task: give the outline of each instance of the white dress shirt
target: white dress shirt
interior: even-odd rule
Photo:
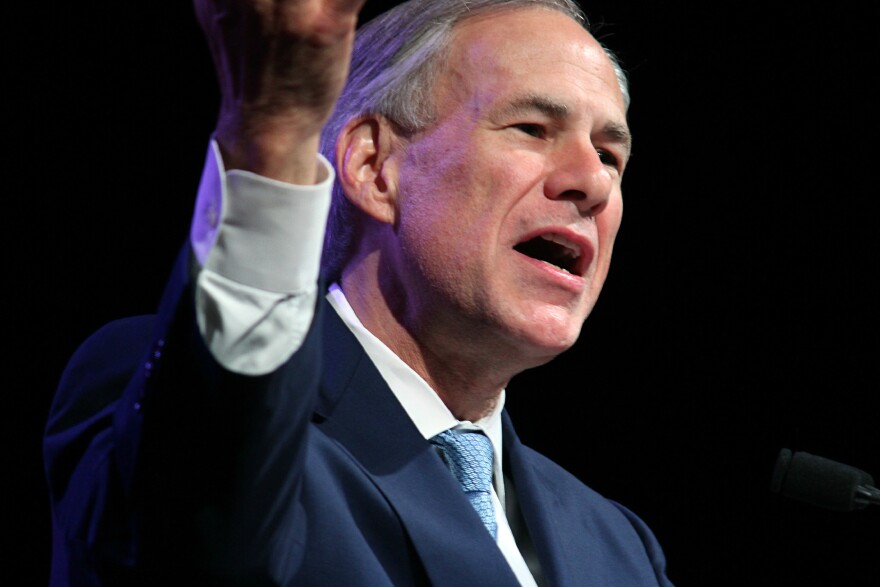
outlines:
[[[196,283],[196,308],[199,327],[213,355],[227,370],[256,376],[273,371],[301,347],[312,319],[316,300],[320,258],[334,173],[327,161],[319,155],[319,183],[312,186],[299,186],[268,179],[246,171],[224,169],[218,145],[212,140],[206,159],[191,226],[190,238],[199,267]],[[501,411],[504,404],[504,391],[493,413],[476,422],[458,421],[430,386],[389,348],[364,327],[335,283],[327,294],[330,303],[351,330],[423,437],[428,439],[450,428],[481,429],[491,440],[494,453],[493,497],[498,525],[497,544],[523,587],[536,587],[536,581],[516,543],[505,513],[505,485],[503,481]]]

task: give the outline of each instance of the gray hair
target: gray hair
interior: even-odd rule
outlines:
[[[492,11],[508,10],[527,7],[542,7],[564,13],[589,31],[586,15],[573,0],[411,0],[398,5],[361,26],[357,31],[348,79],[331,117],[323,129],[321,144],[322,154],[335,166],[336,141],[344,125],[353,118],[364,115],[381,115],[392,121],[403,134],[410,134],[428,127],[434,119],[433,83],[442,68],[455,25],[466,19]],[[328,281],[337,280],[353,252],[361,227],[361,212],[346,197],[337,181],[333,190],[322,260],[323,275]],[[627,109],[630,101],[627,76],[615,55],[606,49],[614,69]]]

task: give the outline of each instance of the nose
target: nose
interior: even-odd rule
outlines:
[[[547,198],[562,201],[570,201],[576,205],[581,215],[596,215],[603,208],[611,195],[614,185],[616,172],[604,161],[589,137],[561,143],[551,157],[551,170],[547,177],[544,190]]]

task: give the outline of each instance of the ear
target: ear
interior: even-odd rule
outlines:
[[[393,225],[397,222],[397,162],[394,156],[401,145],[401,139],[394,130],[391,122],[384,117],[377,115],[369,115],[350,119],[343,128],[337,141],[336,152],[338,180],[347,198],[364,213],[381,222]]]

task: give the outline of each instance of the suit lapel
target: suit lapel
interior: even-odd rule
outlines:
[[[420,434],[354,337],[332,308],[324,308],[324,358],[334,366],[325,369],[322,391],[316,411],[321,430],[343,446],[386,498],[399,517],[419,555],[432,584],[448,586],[486,586],[518,584],[508,564],[455,481],[432,447]]]

